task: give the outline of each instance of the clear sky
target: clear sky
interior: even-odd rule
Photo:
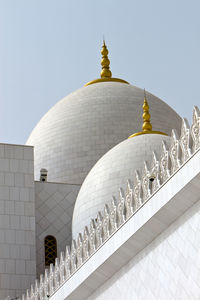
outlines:
[[[109,51],[109,55],[113,77],[118,77],[128,81],[132,84],[143,88],[161,98],[176,110],[183,117],[191,118],[193,105],[200,105],[199,85],[200,79],[200,0],[104,0],[100,1],[94,0],[0,0],[0,142],[24,144],[32,130],[42,116],[60,99],[71,92],[81,87],[87,82],[98,77],[100,72],[100,51],[104,35]]]

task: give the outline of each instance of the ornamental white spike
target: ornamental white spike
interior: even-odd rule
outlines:
[[[192,142],[191,140],[190,127],[188,122],[186,118],[183,118],[182,121],[181,133],[180,140],[180,144],[182,152],[182,163],[183,163],[192,155],[191,146]]]
[[[127,180],[127,186],[125,200],[126,215],[126,219],[128,219],[133,213],[133,191],[131,187],[131,183],[130,180]]]
[[[64,261],[65,265],[65,279],[69,278],[69,277],[71,274],[71,259],[70,248],[67,244],[65,254],[65,263]]]
[[[92,219],[90,223],[89,238],[89,244],[90,256],[96,249],[96,229],[94,219]]]
[[[51,296],[54,292],[54,268],[53,264],[50,264],[49,279],[49,286],[50,294]]]
[[[72,273],[76,271],[77,265],[76,266],[77,262],[77,258],[76,245],[76,241],[74,240],[72,240],[71,253],[71,271]]]
[[[153,150],[152,157],[152,162],[151,167],[149,181],[150,179],[151,188],[151,192],[154,193],[160,186],[161,185],[160,180],[160,169],[159,162],[157,158],[156,152],[154,151]]]
[[[81,233],[79,233],[77,240],[77,250],[76,248],[77,252],[77,267],[81,266],[83,262],[83,241]]]
[[[171,162],[169,152],[167,148],[167,145],[165,141],[162,141],[162,149],[160,161],[160,170],[161,182],[162,184],[170,177],[171,171],[170,173],[171,167]]]
[[[43,299],[45,297],[44,290],[44,277],[42,273],[40,276],[39,291],[39,295],[40,299]]]
[[[147,162],[145,161],[144,160],[144,165],[142,178],[142,182],[143,198],[143,202],[144,202],[151,196],[151,192],[149,186],[150,188],[150,183],[149,178],[150,180],[150,174],[147,166]]]
[[[26,292],[26,300],[30,300],[30,291],[28,289]]]
[[[35,280],[34,293],[34,300],[39,300],[39,284],[37,279]]]
[[[34,299],[35,294],[34,293],[34,286],[32,284],[31,287],[30,294],[31,300]]]
[[[193,152],[197,151],[200,147],[200,111],[198,107],[196,106],[194,106],[193,113],[193,119],[191,129],[191,134],[193,142]]]
[[[178,169],[179,169],[181,165],[180,154],[180,143],[178,137],[177,131],[176,130],[172,130],[172,136],[170,148],[170,156],[172,164],[172,173],[173,173]]]
[[[120,188],[119,191],[119,198],[117,206],[117,210],[118,222],[118,227],[124,223],[125,219],[125,201],[124,192],[122,188]]]
[[[102,212],[98,212],[96,224],[96,247],[99,247],[102,243],[103,239],[102,236],[103,238],[102,223],[102,218],[103,220],[101,213]]]
[[[54,275],[54,285],[56,290],[59,286],[60,282],[60,280],[59,276],[60,270],[59,258],[56,258],[55,260]]]
[[[137,210],[142,204],[142,184],[141,182],[140,175],[139,171],[136,170],[135,172],[134,185],[134,192],[133,192],[135,208]]]
[[[103,240],[104,242],[107,238],[108,240],[108,238],[110,234],[110,229],[109,214],[109,208],[107,204],[105,204],[104,209],[103,222],[102,220],[103,226]]]
[[[47,298],[50,293],[49,284],[49,274],[48,269],[45,269],[44,282],[44,296]]]
[[[111,232],[112,233],[116,231],[117,229],[117,211],[116,200],[114,196],[113,195],[111,203],[110,216]]]
[[[87,226],[85,226],[83,234],[83,256],[84,262],[89,256],[89,231]]]
[[[65,278],[65,265],[64,258],[64,254],[62,251],[60,254],[60,266],[59,270],[60,280],[60,284],[62,284],[64,282]]]

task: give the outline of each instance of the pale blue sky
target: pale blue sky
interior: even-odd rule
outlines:
[[[90,0],[0,0],[0,127],[0,142],[24,144],[33,128],[48,109],[64,96],[81,87],[87,82],[98,77],[100,70],[100,51],[104,34],[110,52],[111,68],[114,77],[120,77],[139,87],[143,88],[160,97],[170,105],[183,117],[191,118],[193,105],[200,105],[199,85],[200,73],[200,0],[189,0],[104,0],[100,1]]]

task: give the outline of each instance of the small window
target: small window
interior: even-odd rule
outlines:
[[[45,265],[48,266],[52,263],[54,264],[55,263],[55,259],[57,256],[57,243],[55,237],[54,237],[50,235],[48,236],[46,236],[44,241],[45,247]]]

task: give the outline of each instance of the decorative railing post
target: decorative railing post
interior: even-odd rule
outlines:
[[[71,273],[75,272],[77,265],[76,266],[77,262],[77,256],[76,245],[76,241],[74,240],[72,240],[71,253]]]
[[[163,183],[170,177],[171,173],[170,171],[171,167],[171,162],[169,152],[167,148],[166,142],[164,141],[162,141],[162,148],[160,162],[160,171],[161,183]]]
[[[95,223],[93,219],[92,219],[90,223],[89,238],[89,243],[90,255],[95,252],[96,248],[96,232]]]
[[[42,273],[40,276],[39,291],[39,298],[40,300],[44,299],[45,295],[44,294],[44,278]]]
[[[102,220],[103,226],[103,240],[106,241],[104,240],[108,239],[110,232],[109,234],[110,229],[109,214],[109,208],[107,204],[106,203],[104,207],[103,222]]]
[[[77,239],[77,250],[76,248],[77,254],[77,267],[81,266],[83,262],[83,245],[82,236],[80,232]]]
[[[65,269],[65,279],[68,279],[71,274],[71,261],[70,250],[69,246],[66,246],[65,257],[64,265]]]
[[[173,173],[178,169],[179,169],[181,165],[180,154],[180,144],[176,130],[172,130],[172,136],[170,148],[170,154],[172,165],[172,173]]]
[[[135,209],[138,209],[142,204],[142,186],[139,172],[137,171],[135,171],[134,186],[134,191],[133,193],[135,205]]]
[[[89,256],[89,231],[87,226],[85,226],[83,234],[83,256],[84,262]]]
[[[49,282],[48,269],[45,269],[44,282],[44,297],[47,298],[48,296],[49,294],[50,296]]]
[[[49,288],[50,294],[51,296],[54,292],[54,268],[53,264],[50,264],[49,279]]]
[[[103,238],[102,220],[103,219],[101,213],[102,212],[98,212],[96,223],[96,246],[97,248],[102,244]]]
[[[26,292],[26,300],[31,300],[30,297],[30,293],[28,289]]]
[[[196,105],[193,110],[193,119],[191,129],[191,134],[193,141],[193,152],[197,151],[196,150],[200,148],[200,111],[198,107]]]
[[[117,213],[116,200],[114,196],[111,203],[110,216],[111,232],[112,233],[116,231],[117,227]]]
[[[119,191],[119,195],[117,207],[118,224],[118,228],[121,224],[123,224],[125,220],[125,201],[124,192],[122,188],[120,188]]]
[[[180,138],[180,144],[182,152],[182,163],[184,163],[191,155],[192,154],[191,149],[191,137],[189,124],[187,120],[188,119],[182,119],[181,135]]]
[[[60,266],[59,270],[60,284],[62,284],[65,280],[65,268],[64,255],[62,251],[60,254]]]
[[[147,162],[145,160],[144,165],[142,177],[142,184],[143,198],[143,202],[144,202],[149,198],[151,194],[150,187],[150,174],[147,166]]]
[[[152,162],[151,169],[149,177],[149,180],[151,184],[151,192],[154,193],[160,186],[161,185],[160,180],[160,169],[159,162],[156,156],[156,154],[154,151],[152,154]]]
[[[132,215],[134,210],[133,205],[133,189],[132,191],[130,180],[127,180],[127,187],[126,191],[125,200],[126,216],[126,220],[127,219]]]
[[[39,300],[39,286],[37,278],[35,281],[34,294],[33,299],[35,300]]]
[[[55,260],[54,275],[54,286],[56,290],[59,286],[60,284],[59,272],[60,274],[59,259],[60,258],[56,258]]]

